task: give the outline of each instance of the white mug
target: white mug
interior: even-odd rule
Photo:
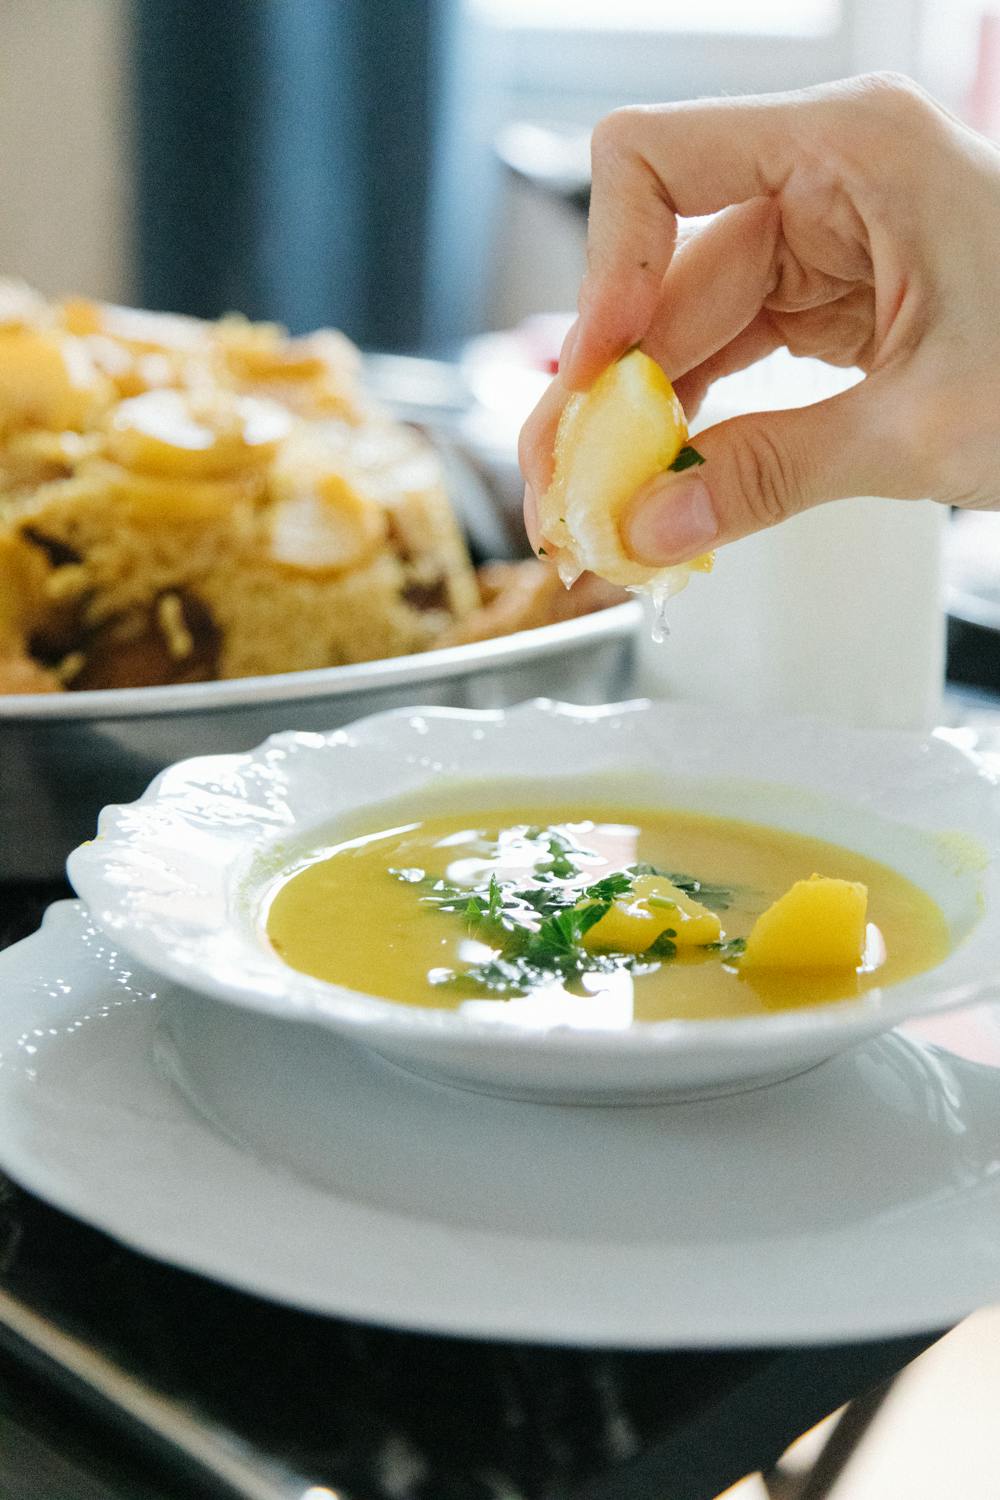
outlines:
[[[667,603],[667,638],[657,643],[649,607],[638,647],[638,687],[643,694],[731,704],[736,709],[810,715],[864,727],[922,729],[938,720],[944,676],[943,537],[948,508],[929,501],[901,501],[867,497],[831,502],[719,550],[713,574],[694,574],[685,591]],[[713,388],[697,421],[700,429],[739,412],[802,405],[835,393],[860,378],[857,371],[845,372],[780,353]]]

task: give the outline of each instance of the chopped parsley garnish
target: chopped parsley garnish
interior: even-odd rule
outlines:
[[[673,940],[676,936],[676,932],[672,930],[666,930],[657,937],[641,956],[644,960],[655,959],[670,959],[675,957],[677,949],[676,944]]]
[[[691,445],[685,445],[680,449],[673,462],[668,466],[670,471],[679,472],[705,463],[704,457]]]
[[[537,841],[547,843],[550,857],[535,864],[535,875],[542,879],[571,879],[580,873],[580,864],[572,857],[574,853],[591,853],[591,851],[582,851],[575,849],[571,843],[559,834],[552,831],[544,831]]]
[[[743,954],[746,948],[746,938],[737,937],[724,941],[706,945],[709,951],[717,952],[722,962],[730,962]]]
[[[585,888],[584,895],[592,900],[611,902],[632,892],[634,877],[625,871],[618,871]]]
[[[732,904],[734,893],[732,888],[701,881],[687,874],[668,871],[647,863],[632,865],[629,869],[634,876],[645,875],[658,876],[668,881],[693,899],[717,912],[727,910]]]
[[[490,959],[444,977],[438,982],[459,988],[471,987],[496,994],[524,993],[540,985],[561,982],[568,987],[587,973],[609,973],[623,966],[627,957],[591,952],[582,946],[582,936],[609,910],[610,902],[566,907],[544,920],[536,930],[514,926],[498,954]]]
[[[599,856],[559,830],[528,827],[521,836],[525,842],[539,846],[529,884],[500,880],[495,872],[476,887],[461,887],[417,869],[390,869],[395,878],[420,888],[419,902],[438,911],[460,915],[476,938],[496,951],[489,958],[455,971],[438,971],[437,984],[499,996],[523,994],[541,985],[558,982],[571,989],[585,974],[629,969],[646,972],[677,956],[676,927],[666,927],[642,953],[587,948],[582,940],[617,901],[630,896],[640,875],[660,876],[708,907],[723,910],[732,902],[732,890],[639,862],[585,885],[587,864]],[[725,961],[743,952],[744,939],[705,945]],[[676,902],[654,895],[645,898],[648,908],[676,911]]]

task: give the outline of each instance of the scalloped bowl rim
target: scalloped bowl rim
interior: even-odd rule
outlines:
[[[627,1053],[636,1048],[705,1053],[734,1047],[767,1050],[782,1040],[827,1034],[849,1046],[851,1037],[890,1029],[905,1020],[979,1000],[1000,990],[1000,982],[984,951],[1000,952],[1000,896],[995,868],[1000,861],[1000,806],[995,778],[972,756],[941,736],[835,728],[805,719],[774,721],[783,738],[830,740],[870,752],[936,757],[976,806],[975,830],[991,859],[981,878],[985,889],[984,912],[971,935],[936,968],[851,1001],[742,1017],[644,1022],[622,1029],[541,1028],[480,1020],[461,1013],[398,1004],[295,972],[253,936],[246,914],[255,894],[241,888],[255,854],[249,841],[242,848],[242,866],[221,877],[228,899],[242,903],[243,921],[218,929],[197,914],[198,944],[185,952],[170,924],[173,892],[154,889],[166,873],[178,875],[157,847],[157,834],[190,831],[211,841],[212,814],[203,805],[231,778],[284,766],[285,778],[294,776],[297,757],[369,749],[396,742],[395,759],[402,764],[407,731],[428,746],[436,728],[459,725],[486,736],[511,725],[522,730],[556,725],[556,734],[621,721],[631,730],[646,715],[693,727],[719,721],[720,713],[687,704],[650,704],[646,699],[592,708],[537,699],[508,710],[469,710],[427,707],[388,710],[323,735],[284,731],[244,755],[211,756],[183,761],[161,773],[136,803],[110,806],[102,812],[97,839],[74,850],[68,865],[70,877],[98,924],[121,946],[149,968],[192,989],[244,1008],[329,1026],[369,1045],[401,1041],[407,1034],[446,1042],[544,1048],[547,1054]],[[253,942],[257,961],[263,956],[273,985],[266,989],[232,976],[235,955],[248,959]],[[974,949],[983,951],[981,968],[944,988],[932,979]],[[153,888],[139,893],[154,906],[136,920],[134,874],[144,870]],[[726,729],[753,724],[759,733],[765,721],[726,716]],[[394,793],[387,788],[349,809],[384,803]],[[184,787],[193,792],[197,818],[183,811]],[[318,833],[336,819],[329,811],[311,825]],[[787,789],[786,782],[753,784],[770,791]],[[299,824],[294,831],[300,847],[309,825]],[[223,968],[205,967],[207,954]],[[257,903],[264,883],[256,881]],[[435,784],[431,771],[422,784]]]

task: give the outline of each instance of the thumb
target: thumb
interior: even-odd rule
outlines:
[[[718,424],[697,435],[693,443],[706,462],[701,466],[655,476],[627,504],[621,520],[622,543],[633,560],[651,567],[689,560],[705,550],[756,532],[825,501],[856,495],[919,495],[919,485],[911,487],[905,464],[905,444],[893,437],[889,402],[877,400],[871,377],[843,394],[806,407],[741,416]]]

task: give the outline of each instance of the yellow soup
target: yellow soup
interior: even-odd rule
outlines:
[[[679,811],[602,804],[531,806],[415,817],[401,804],[392,824],[316,850],[277,880],[265,913],[267,938],[288,965],[311,975],[393,1001],[533,1024],[605,1027],[672,1018],[732,1017],[856,997],[871,986],[893,983],[938,963],[950,948],[946,922],[935,903],[911,882],[880,863],[827,843],[765,827]],[[817,873],[868,887],[867,938],[858,966],[791,971],[740,967],[740,950],[757,917],[792,885]]]

